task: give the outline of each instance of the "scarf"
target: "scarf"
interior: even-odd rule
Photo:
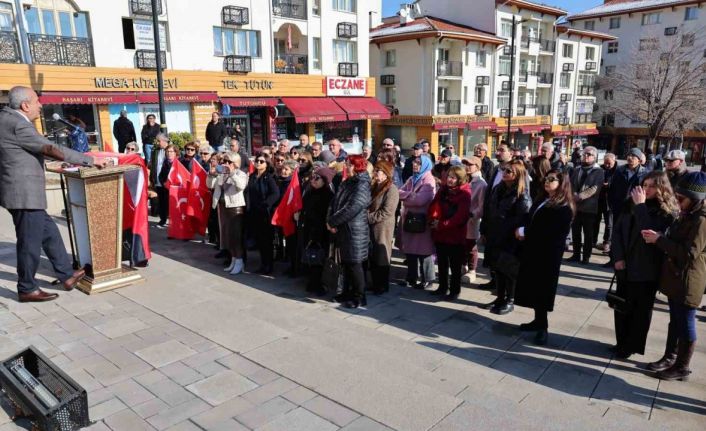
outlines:
[[[412,183],[414,187],[427,172],[431,171],[432,167],[432,163],[429,156],[423,154],[419,158],[421,161],[421,165],[420,169],[418,173],[414,173],[412,177]]]

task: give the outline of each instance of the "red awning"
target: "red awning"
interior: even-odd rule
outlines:
[[[496,130],[498,125],[494,122],[490,121],[481,121],[479,122],[471,122],[467,123],[467,126],[469,130]]]
[[[309,123],[326,122],[347,121],[346,113],[341,108],[332,98],[326,98],[320,97],[318,98],[293,97],[289,98],[282,98],[282,101],[294,115],[296,123]]]
[[[348,115],[348,119],[351,120],[371,119],[382,120],[389,119],[391,116],[389,110],[376,99],[369,97],[339,97],[333,99]]]
[[[203,102],[210,102],[217,101],[219,96],[214,92],[164,92],[164,99],[165,103],[180,103]],[[139,93],[136,95],[138,103],[159,103],[158,93],[151,93]]]
[[[557,132],[553,132],[553,134],[555,137],[560,136],[569,136],[573,133],[570,131],[555,131]]]
[[[219,100],[224,104],[230,105],[232,107],[274,107],[279,103],[277,98],[245,98],[222,98]]]
[[[542,132],[544,129],[548,129],[552,127],[549,125],[534,125],[532,126],[520,126],[520,130],[522,134],[537,133]]]
[[[433,129],[436,130],[460,129],[464,129],[467,123],[463,122],[451,122],[449,123],[436,123],[433,125]]]
[[[127,92],[123,93],[79,92],[43,92],[39,99],[40,103],[45,104],[100,104],[129,103],[135,103],[136,99],[135,94]]]
[[[579,130],[572,130],[571,133],[574,136],[580,136],[595,135],[599,134],[598,130],[596,129],[581,129]]]

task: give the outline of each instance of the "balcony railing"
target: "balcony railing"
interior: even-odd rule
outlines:
[[[353,38],[358,36],[358,27],[356,23],[342,22],[337,25],[337,34],[339,38]]]
[[[156,58],[156,54],[154,50],[137,50],[135,53],[135,67],[141,69],[157,69]],[[160,51],[161,68],[164,69],[166,68],[166,51]]]
[[[578,89],[578,94],[581,96],[593,96],[595,92],[594,87],[592,86],[587,86],[583,85],[585,86],[579,86]]]
[[[383,85],[395,85],[395,75],[387,74],[389,75],[381,75],[380,80],[380,84]]]
[[[272,0],[273,15],[281,17],[298,19],[307,20],[307,8],[305,0]]]
[[[543,84],[552,84],[553,82],[553,73],[551,73],[541,72],[537,74],[538,78],[538,83]]]
[[[541,40],[535,37],[531,37],[523,36],[521,39],[521,47],[524,48],[529,48],[530,43],[537,43]]]
[[[0,31],[0,63],[18,63],[22,61],[17,37],[15,32],[11,31]]]
[[[134,15],[152,15],[152,4],[151,0],[130,0],[130,9]],[[157,0],[157,15],[162,15],[162,4],[161,0]]]
[[[521,83],[526,83],[528,79],[528,75],[527,71],[520,71],[518,76],[520,84]]]
[[[483,115],[487,115],[489,111],[489,109],[488,105],[476,105],[474,109],[474,111],[475,115],[479,116]]]
[[[244,25],[249,23],[249,12],[248,8],[235,6],[224,6],[222,10],[222,20],[223,24],[228,25]]]
[[[551,115],[551,105],[536,105],[536,115]]]
[[[358,76],[358,63],[351,63],[345,62],[347,63],[338,63],[338,75],[346,77],[354,77]]]
[[[569,118],[567,117],[559,117],[558,121],[559,125],[568,125],[569,123]]]
[[[95,66],[92,43],[90,38],[83,38],[43,35],[38,34],[28,34],[30,53],[34,64],[60,65],[73,66]]]
[[[438,102],[437,110],[439,115],[456,115],[460,114],[460,110],[461,100],[445,100],[447,101]]]
[[[235,73],[246,73],[251,72],[252,68],[252,60],[250,56],[244,56],[231,55],[224,57],[224,71]]]
[[[556,42],[553,40],[545,39],[541,39],[539,40],[540,46],[540,51],[550,52],[554,52],[556,48]]]
[[[462,76],[462,70],[463,66],[462,62],[458,61],[448,61],[439,60],[437,63],[437,76],[455,76],[459,77]]]
[[[282,55],[278,55],[274,65],[275,73],[294,74],[308,74],[308,59],[307,55],[293,54],[284,54]]]
[[[518,106],[516,111],[516,115],[521,116],[527,115],[526,114],[526,110],[525,105],[521,105],[519,106]]]

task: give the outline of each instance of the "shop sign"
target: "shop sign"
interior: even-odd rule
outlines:
[[[367,80],[363,78],[327,77],[326,76],[324,83],[326,96],[365,96],[367,92]]]
[[[153,26],[151,21],[147,20],[140,20],[136,19],[134,22],[134,30],[135,48],[139,50],[155,50]],[[160,51],[167,51],[166,40],[167,42],[166,32],[166,28],[164,23],[159,23]]]
[[[108,77],[95,77],[93,80],[95,88],[129,89],[158,89],[158,82],[156,78],[146,78],[142,77],[134,78]],[[177,78],[172,78],[170,79],[163,79],[163,86],[165,90],[178,88],[178,82]]]
[[[224,89],[229,90],[240,90],[242,89],[250,91],[267,90],[273,90],[274,86],[274,82],[271,80],[221,80]]]
[[[386,125],[397,126],[421,126],[425,127],[432,126],[433,122],[432,117],[416,116],[395,116],[388,120],[383,120],[382,124]]]

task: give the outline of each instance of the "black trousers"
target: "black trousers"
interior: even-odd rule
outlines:
[[[67,253],[62,239],[55,223],[44,210],[9,209],[12,216],[16,234],[17,271],[18,277],[17,289],[19,294],[30,293],[39,288],[35,277],[41,259],[40,254],[43,249],[59,279],[62,283],[73,275],[72,263]]]
[[[363,268],[362,263],[348,263],[344,262],[343,265],[345,280],[345,290],[344,294],[346,298],[356,301],[361,299],[364,295],[365,283],[365,274]]]
[[[217,209],[212,209],[210,213],[207,226],[208,232],[208,241],[220,247],[220,228]]]
[[[535,322],[539,328],[544,329],[548,329],[548,314],[547,310],[542,309],[538,308],[534,308],[535,319]]]
[[[300,251],[298,245],[298,238],[295,230],[295,233],[289,236],[285,237],[285,253],[290,266],[290,270],[294,273],[298,272],[299,267],[300,255]]]
[[[598,216],[597,214],[582,212],[577,212],[577,213],[572,224],[572,233],[573,255],[587,261],[591,255],[594,237],[595,220]],[[583,234],[583,242],[582,239],[582,232]]]
[[[390,265],[380,265],[370,264],[371,277],[372,277],[373,290],[378,293],[385,292],[389,290],[390,275]]]
[[[612,229],[613,221],[612,212],[607,207],[607,205],[603,207],[599,206],[599,212],[595,218],[594,233],[594,244],[597,244],[599,240],[600,226],[601,220],[603,220],[605,226],[603,236],[603,242],[610,243],[612,233]]]
[[[449,244],[435,243],[437,259],[438,273],[439,289],[444,291],[449,290],[450,295],[458,295],[460,292],[463,260],[465,259],[465,248],[463,244]],[[451,274],[449,279],[449,270]]]
[[[273,266],[274,252],[273,242],[274,240],[274,227],[271,225],[269,217],[262,217],[260,218],[251,218],[252,222],[255,224],[254,229],[255,238],[261,261],[261,267],[265,269],[271,270]]]
[[[160,220],[158,224],[163,225],[167,222],[169,215],[169,191],[166,187],[156,186],[155,190],[157,194],[158,204],[158,215]]]
[[[499,300],[504,301],[514,301],[516,281],[515,279],[499,271],[494,272],[497,291],[497,296]]]
[[[629,353],[644,354],[647,336],[649,331],[657,288],[657,282],[637,282],[623,281],[617,283],[616,293],[622,297],[626,298],[628,303],[627,313],[620,313],[614,310],[616,340],[618,347]]]

